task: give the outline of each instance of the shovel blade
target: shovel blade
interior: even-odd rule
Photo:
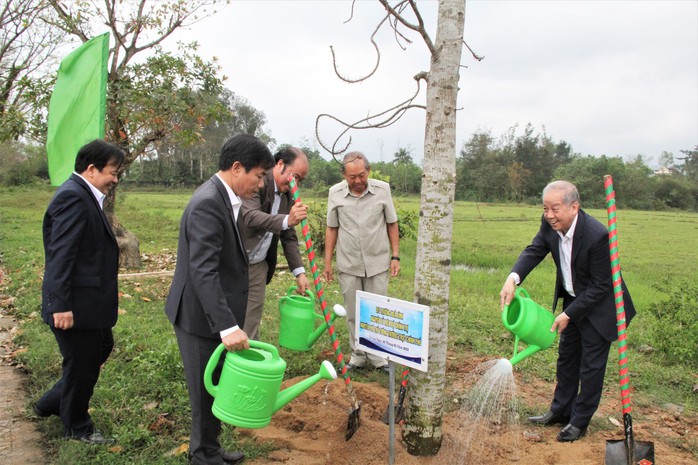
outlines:
[[[632,456],[629,456],[625,440],[606,440],[605,465],[655,465],[654,443],[646,441],[634,441],[634,446],[632,452]]]
[[[404,416],[404,409],[402,404],[398,404],[393,406],[394,412],[394,418],[395,424],[399,424],[402,420]],[[390,406],[387,406],[384,412],[381,417],[381,421],[385,424],[389,424],[389,412]]]
[[[352,407],[349,412],[348,422],[347,426],[347,430],[345,434],[345,441],[349,441],[353,436],[360,426],[360,411],[361,407],[359,402],[357,402],[357,405]]]
[[[404,402],[406,391],[406,386],[402,385],[399,392],[397,403],[393,407],[395,414],[394,420],[395,424],[399,424],[402,420],[404,415]],[[388,426],[389,422],[390,405],[388,405],[381,418],[381,421]]]

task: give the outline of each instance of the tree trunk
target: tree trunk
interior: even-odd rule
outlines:
[[[114,210],[116,195],[116,188],[112,188],[104,202],[104,211],[115,235],[119,248],[119,263],[120,267],[130,270],[136,269],[140,269],[141,265],[141,261],[139,247],[139,241],[136,235],[125,228],[119,221],[115,214]]]
[[[441,447],[448,331],[448,309],[451,261],[452,217],[455,187],[456,131],[456,113],[460,62],[462,49],[465,11],[465,0],[441,0],[439,4],[437,32],[435,44],[436,52],[432,57],[428,81],[423,176],[422,180],[420,221],[418,233],[415,280],[415,298],[417,302],[431,307],[430,320],[428,373],[412,370],[410,377],[411,386],[407,394],[406,424],[403,430],[403,440],[409,453],[415,455],[435,455]]]

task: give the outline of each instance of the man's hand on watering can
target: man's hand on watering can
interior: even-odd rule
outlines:
[[[556,317],[550,330],[552,332],[557,331],[558,334],[561,334],[567,326],[570,320],[569,316],[568,316],[563,312]]]
[[[500,307],[502,311],[505,306],[509,304],[514,296],[516,288],[516,284],[514,278],[510,275],[506,280],[500,292]]]
[[[247,349],[249,349],[249,342],[247,334],[241,329],[237,329],[223,338],[222,342],[228,351],[237,351]]]
[[[302,294],[300,295],[305,295],[310,286],[310,283],[305,273],[301,273],[296,277],[297,287],[297,293]]]

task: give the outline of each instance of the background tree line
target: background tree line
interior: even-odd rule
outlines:
[[[0,6],[0,185],[17,185],[47,178],[45,147],[47,107],[58,64],[58,46],[78,38],[83,41],[94,34],[92,26],[101,18],[123,46],[112,48],[108,87],[107,135],[128,153],[121,180],[128,184],[174,186],[197,185],[217,170],[217,151],[230,134],[242,132],[258,136],[274,149],[279,147],[267,127],[266,115],[227,87],[216,61],[200,58],[197,43],[180,44],[177,52],[163,52],[160,43],[176,29],[214,13],[220,1],[208,0],[170,9],[178,0],[149,3],[145,0],[117,4],[113,9],[84,2],[65,4],[52,0],[9,0]],[[641,155],[630,161],[614,156],[573,153],[570,143],[556,140],[528,124],[518,136],[516,125],[498,137],[486,131],[475,132],[461,147],[456,169],[456,200],[538,203],[543,186],[552,179],[565,178],[577,184],[585,206],[604,207],[599,187],[604,174],[613,174],[620,206],[639,209],[698,209],[698,147],[681,151],[681,157],[664,152],[658,161],[667,172],[657,176]],[[390,161],[372,162],[373,176],[389,181],[396,195],[419,194],[423,169],[413,159],[411,147],[398,147]],[[338,162],[323,157],[313,143],[301,143],[310,160],[310,173],[302,188],[320,191],[341,180]],[[149,49],[148,57],[136,64],[132,56]]]
[[[682,150],[680,158],[666,152],[659,158],[664,172],[655,173],[640,154],[628,162],[621,157],[584,155],[572,152],[571,146],[565,141],[556,142],[545,133],[536,133],[529,123],[520,136],[514,136],[515,126],[497,139],[489,132],[476,132],[462,146],[457,162],[456,183],[456,199],[483,202],[514,202],[534,204],[539,202],[543,187],[553,179],[565,179],[577,184],[585,207],[605,208],[605,199],[601,193],[603,175],[612,173],[619,207],[646,210],[680,209],[698,211],[698,146],[690,150]],[[125,185],[177,187],[199,185],[217,170],[218,153],[224,141],[230,134],[242,132],[256,135],[271,145],[280,148],[265,128],[266,116],[245,99],[225,89],[219,97],[223,116],[202,126],[196,142],[183,144],[174,137],[164,138],[128,167],[122,178]],[[48,179],[45,150],[42,146],[14,141],[0,142],[0,184],[6,186],[19,185]],[[398,148],[391,161],[372,162],[372,176],[389,182],[395,195],[416,195],[420,192],[422,169],[412,158],[411,148]],[[338,161],[324,158],[316,147],[306,140],[301,146],[309,158],[310,170],[301,187],[306,193],[325,194],[328,187],[342,180]]]
[[[477,132],[463,145],[457,163],[456,199],[491,202],[514,202],[539,203],[542,190],[547,183],[555,179],[564,179],[574,183],[578,188],[584,206],[602,208],[606,205],[604,196],[600,194],[603,176],[608,173],[613,176],[619,206],[643,210],[672,208],[690,210],[696,210],[698,206],[698,147],[681,151],[684,156],[675,158],[671,153],[663,152],[659,161],[665,171],[659,175],[649,167],[641,155],[637,155],[633,160],[627,161],[620,157],[584,155],[572,152],[570,144],[564,141],[555,141],[544,132],[536,133],[529,123],[521,135],[515,136],[515,126],[497,140],[490,132]]]

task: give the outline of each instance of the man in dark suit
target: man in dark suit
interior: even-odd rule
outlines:
[[[607,361],[611,344],[617,337],[616,315],[607,228],[580,208],[579,195],[575,186],[565,181],[555,181],[546,186],[543,192],[544,213],[539,231],[530,244],[520,255],[500,292],[501,306],[507,305],[513,297],[516,286],[550,253],[557,267],[553,306],[554,313],[559,298],[563,298],[563,312],[555,318],[551,331],[557,331],[560,335],[557,369],[557,382],[551,407],[545,414],[528,418],[532,422],[545,425],[565,424],[557,436],[558,441],[574,441],[583,436],[600,401]],[[627,289],[623,283],[624,305],[627,324],[636,313]]]
[[[260,324],[265,300],[265,289],[273,277],[277,261],[277,248],[280,239],[290,269],[296,278],[298,292],[305,295],[309,282],[304,269],[294,227],[307,217],[306,208],[301,202],[294,204],[290,191],[289,176],[294,176],[296,182],[301,182],[308,174],[308,161],[306,155],[298,148],[288,147],[274,155],[275,165],[265,176],[264,187],[251,198],[243,200],[242,209],[241,232],[250,264],[248,302],[244,330],[250,339],[258,340]]]
[[[247,255],[237,226],[242,199],[251,197],[262,187],[265,174],[274,164],[269,148],[251,135],[235,135],[223,144],[219,161],[219,171],[195,191],[183,213],[180,225],[176,268],[165,309],[169,321],[173,324],[183,362],[192,413],[190,448],[191,463],[198,465],[221,465],[241,462],[245,457],[239,452],[229,452],[222,449],[218,440],[221,424],[212,412],[213,399],[204,388],[203,381],[204,369],[213,352],[221,341],[230,352],[249,348],[248,335],[242,330],[245,318],[248,287],[248,264]]]
[[[117,285],[119,249],[110,225],[102,209],[105,196],[118,181],[117,175],[125,155],[119,147],[101,140],[95,140],[80,148],[75,161],[75,172],[57,190],[46,211],[43,222],[43,238],[45,253],[45,269],[42,287],[42,318],[50,327],[57,341],[62,357],[62,375],[59,381],[38,400],[32,409],[39,417],[59,415],[64,426],[66,437],[92,444],[101,444],[112,442],[97,431],[88,412],[89,403],[99,376],[100,368],[110,355],[114,345],[112,329],[117,320],[118,294]]]

